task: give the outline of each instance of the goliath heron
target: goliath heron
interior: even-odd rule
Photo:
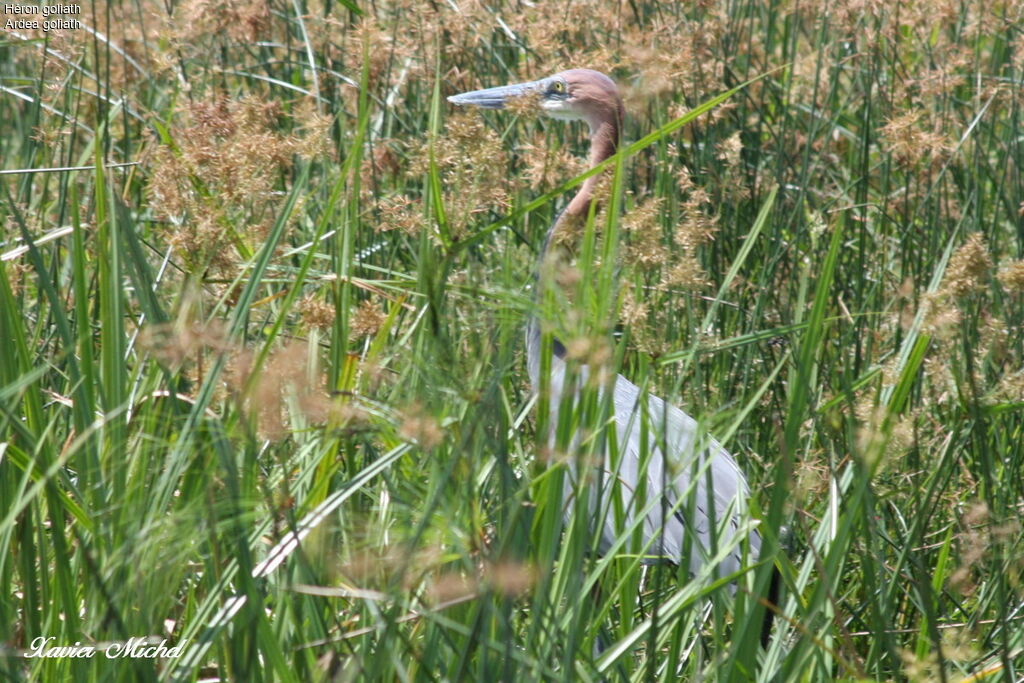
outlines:
[[[752,562],[760,556],[761,538],[746,516],[747,480],[733,458],[716,440],[701,432],[696,421],[677,407],[643,391],[620,374],[611,387],[613,416],[619,456],[617,465],[613,465],[607,448],[603,467],[604,491],[612,490],[610,480],[615,479],[629,528],[639,514],[644,514],[642,537],[650,561],[664,560],[687,565],[695,576],[715,560],[713,571],[725,577],[744,569],[744,554]],[[590,129],[590,165],[600,164],[616,152],[625,110],[616,85],[607,75],[588,69],[571,69],[540,80],[473,91],[448,97],[451,103],[489,109],[503,109],[513,98],[534,97],[541,111],[554,119],[585,121]],[[568,378],[565,348],[555,340],[550,366],[550,424],[557,425],[557,413],[566,390],[578,393],[590,370],[584,365]],[[549,229],[541,253],[537,273],[551,250],[552,237],[561,221],[586,218],[599,178],[591,175]],[[600,492],[595,492],[590,503],[591,520],[594,533],[600,532],[600,553],[606,553],[624,531],[610,514],[600,514],[609,507],[600,503]],[[541,389],[541,332],[535,315],[528,322],[526,337],[529,374],[535,392]],[[566,490],[571,494],[577,475],[574,464]],[[632,500],[637,490],[644,491],[648,500]],[[718,553],[717,548],[731,548],[727,553]],[[653,497],[661,504],[648,504]],[[549,440],[554,445],[554,427]]]

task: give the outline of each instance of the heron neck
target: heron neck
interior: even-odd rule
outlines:
[[[591,128],[589,158],[589,167],[593,168],[610,157],[616,152],[620,135],[620,116],[610,116],[589,124]],[[540,266],[548,254],[554,234],[563,220],[575,218],[585,218],[590,208],[601,173],[586,179],[575,196],[552,224],[545,237],[538,264],[538,277]]]
[[[609,118],[591,124],[590,149],[589,160],[591,168],[603,162],[615,153],[619,139],[619,126],[617,120]],[[570,216],[586,216],[593,198],[594,192],[600,179],[600,174],[587,178],[573,199],[567,207],[565,213]]]
[[[535,296],[540,297],[541,271],[551,247],[554,235],[560,224],[566,220],[585,219],[590,207],[599,178],[599,174],[586,179],[577,193],[565,209],[552,224],[547,233],[540,254],[535,273]],[[589,160],[591,168],[606,160],[615,153],[619,141],[621,113],[596,122],[591,122],[591,130]],[[540,330],[536,316],[531,314],[526,331],[529,373],[534,387],[538,386],[540,355]],[[555,356],[560,358],[565,352],[556,338]]]

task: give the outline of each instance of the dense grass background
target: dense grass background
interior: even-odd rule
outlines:
[[[1015,2],[449,2],[136,2],[84,5],[84,31],[0,36],[0,619],[6,678],[48,680],[749,680],[1020,680],[1024,674],[1024,262],[1023,4]],[[566,454],[544,449],[525,373],[522,339],[537,248],[585,154],[585,130],[519,113],[454,113],[442,99],[453,92],[545,76],[573,65],[608,71],[627,94],[627,144],[605,213],[591,221],[553,291],[538,311],[582,359],[621,373],[683,407],[723,439],[748,474],[766,542],[764,562],[741,578],[735,601],[720,581],[639,566],[627,534],[620,555],[595,557],[582,514],[561,525]],[[18,654],[40,635],[62,646],[149,636],[188,643],[180,660],[24,659]],[[786,585],[770,647],[759,648],[760,595],[775,564]],[[592,402],[578,415],[580,429],[600,436],[604,413]],[[698,105],[766,72],[698,117]]]

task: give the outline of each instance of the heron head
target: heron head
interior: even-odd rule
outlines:
[[[537,105],[544,114],[556,119],[586,121],[594,132],[603,122],[611,122],[617,126],[621,123],[623,112],[622,101],[615,83],[607,76],[591,69],[570,69],[536,81],[507,85],[464,93],[448,97],[449,102],[459,105],[470,105],[488,109],[500,109],[521,98],[537,101]]]

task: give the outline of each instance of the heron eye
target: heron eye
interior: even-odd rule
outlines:
[[[565,92],[565,83],[561,81],[554,81],[551,86],[551,91],[560,94]]]

